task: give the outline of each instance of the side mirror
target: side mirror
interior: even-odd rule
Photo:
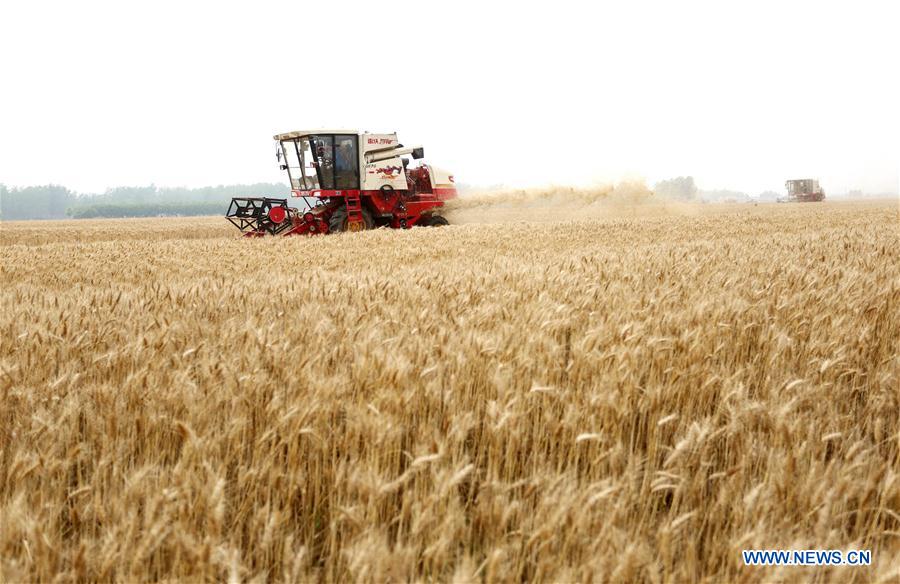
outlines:
[[[280,147],[276,147],[276,158],[278,162],[280,162],[282,158],[283,154],[282,148],[279,146]]]
[[[424,148],[420,147],[414,149],[411,154],[413,158],[414,159],[419,160],[423,158],[424,158]]]
[[[285,164],[281,164],[280,166],[280,170],[287,170],[288,168],[289,167]]]

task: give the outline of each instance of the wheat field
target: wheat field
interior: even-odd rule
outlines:
[[[499,204],[464,203],[450,214],[451,227],[298,238],[243,239],[221,218],[2,223],[2,282],[0,323],[0,581],[614,581],[900,581],[900,246],[897,202],[678,206],[584,204],[552,222],[519,199]],[[872,549],[871,567],[744,567],[740,550],[749,549]]]

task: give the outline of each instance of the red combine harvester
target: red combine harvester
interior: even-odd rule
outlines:
[[[289,205],[288,199],[268,198],[233,198],[225,217],[247,236],[316,234],[371,229],[376,227],[407,228],[414,226],[438,226],[447,224],[447,219],[436,213],[445,201],[457,197],[453,174],[422,162],[410,168],[407,155],[418,161],[424,156],[422,147],[403,147],[395,134],[374,134],[349,130],[313,130],[290,132],[276,135],[277,147],[276,155],[282,169],[288,172],[293,197],[303,198],[307,209],[300,210]]]
[[[825,195],[824,191],[820,186],[818,180],[814,179],[796,179],[786,181],[787,197],[784,202],[819,202],[825,200]]]

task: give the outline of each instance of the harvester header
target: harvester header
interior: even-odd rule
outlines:
[[[293,235],[365,230],[377,227],[407,228],[418,225],[433,226],[446,225],[448,221],[435,212],[448,200],[457,196],[454,177],[451,173],[423,162],[424,150],[421,146],[406,147],[400,143],[396,133],[378,134],[353,130],[322,129],[293,131],[275,135],[277,159],[281,169],[287,172],[293,197],[301,198],[307,207],[302,210],[290,206],[287,199],[269,198],[233,198],[226,217],[249,237],[270,234]],[[418,162],[412,167],[409,157]]]

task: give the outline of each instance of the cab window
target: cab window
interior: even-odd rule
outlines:
[[[313,155],[316,162],[316,170],[318,177],[318,181],[322,189],[330,190],[334,189],[334,167],[333,136],[329,135],[317,135],[310,137],[310,144]]]
[[[357,146],[357,136],[353,135],[337,135],[335,138],[335,150],[334,154],[335,164],[335,189],[355,189],[359,188],[359,164]]]
[[[354,135],[316,135],[310,137],[309,142],[316,164],[317,177],[322,189],[334,190],[349,189],[359,189],[358,137]]]

